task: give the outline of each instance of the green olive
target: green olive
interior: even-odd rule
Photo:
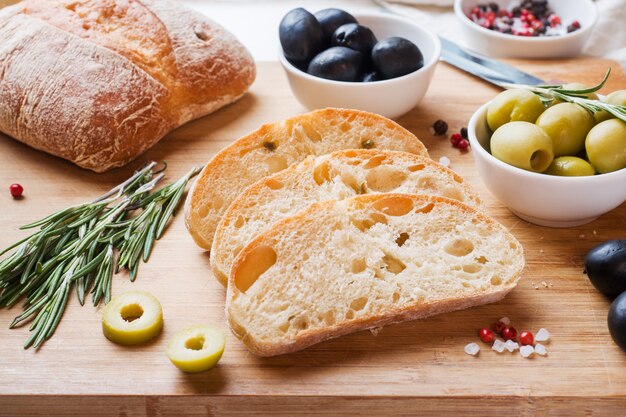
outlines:
[[[626,106],[626,90],[619,90],[608,94],[603,101],[606,103],[615,105]],[[603,110],[595,113],[596,124],[614,117],[609,113]]]
[[[543,113],[539,117],[536,122],[537,126],[541,127],[550,137],[552,141],[555,156],[574,155],[578,153],[584,148],[585,138],[594,124],[594,119],[591,113],[575,103],[560,103],[549,108]]]
[[[545,173],[550,175],[561,176],[591,176],[595,174],[595,170],[590,163],[581,158],[572,156],[560,156],[562,157],[555,158],[549,168]]]
[[[539,97],[533,93],[526,90],[518,89],[511,89],[503,92],[497,95],[490,104],[487,111],[487,122],[492,131],[496,130],[501,126],[512,121],[524,121],[534,123],[545,108]]]
[[[589,160],[598,173],[606,173],[615,171],[626,168],[626,123],[618,119],[610,119],[596,125],[588,134],[585,143],[586,152]]]
[[[548,135],[541,128],[531,123],[518,121],[508,123],[497,129],[492,135],[490,145],[492,155],[504,162],[523,169],[536,172],[543,172],[549,167],[554,157],[552,141]]]

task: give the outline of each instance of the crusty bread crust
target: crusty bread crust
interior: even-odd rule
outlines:
[[[414,135],[393,121],[375,114],[354,110],[328,108],[296,116],[279,123],[263,125],[257,130],[239,139],[216,154],[200,173],[190,191],[185,204],[185,222],[189,232],[197,244],[204,249],[209,250],[211,246],[217,225],[222,215],[237,195],[247,187],[265,176],[281,171],[294,163],[300,162],[310,155],[320,155],[343,149],[375,148],[402,151],[428,157],[427,149]]]
[[[399,192],[445,196],[458,199],[473,207],[482,209],[482,203],[479,197],[463,179],[453,171],[425,157],[404,152],[370,149],[343,150],[315,158],[310,157],[299,164],[295,164],[284,170],[260,180],[246,188],[230,205],[218,224],[211,249],[210,262],[214,277],[223,285],[227,285],[230,268],[234,259],[232,247],[243,246],[278,220],[289,216],[311,204],[319,201],[321,192],[324,200],[339,200],[359,194],[390,192]],[[317,181],[326,181],[325,189],[315,182],[315,172],[321,166],[329,167],[331,173],[325,172],[328,177]],[[405,180],[393,182],[392,173],[402,174]],[[287,209],[286,204],[275,204],[276,200],[287,200],[293,202]],[[254,220],[254,231],[247,227],[250,220]],[[276,184],[280,184],[280,189],[275,189]],[[385,185],[384,180],[392,180]],[[238,218],[242,223],[236,225]],[[389,183],[393,188],[385,187]]]
[[[252,57],[231,34],[199,14],[165,0],[60,0],[27,0],[0,11],[0,131],[36,148],[69,160],[82,167],[100,172],[126,164],[158,141],[167,133],[183,123],[211,112],[243,95],[256,76]]]
[[[271,229],[258,236],[244,248],[236,258],[229,279],[226,307],[226,313],[229,325],[236,336],[241,339],[251,352],[260,356],[273,356],[296,351],[326,340],[357,331],[369,329],[498,301],[516,286],[524,266],[523,249],[521,245],[504,227],[491,218],[464,204],[442,197],[404,194],[379,194],[357,196],[342,202],[328,201],[315,204],[293,216],[275,223]],[[271,247],[286,236],[297,236],[305,242],[314,227],[320,227],[317,219],[337,205],[343,204],[356,210],[390,198],[398,197],[412,200],[417,207],[426,207],[430,204],[443,204],[452,205],[459,216],[468,216],[475,222],[483,223],[492,231],[502,233],[506,238],[510,252],[509,261],[513,270],[511,276],[502,277],[502,283],[488,289],[471,293],[459,294],[429,302],[419,302],[388,309],[382,314],[358,317],[351,320],[341,320],[332,325],[299,331],[294,337],[271,341],[263,341],[256,338],[242,321],[243,312],[237,298],[242,297],[242,305],[246,304],[247,296],[236,285],[237,274],[248,256],[260,247]],[[297,280],[303,265],[294,265],[293,272],[286,280]],[[262,274],[257,280],[264,279]],[[311,300],[313,304],[320,300]],[[255,314],[248,310],[246,314]]]

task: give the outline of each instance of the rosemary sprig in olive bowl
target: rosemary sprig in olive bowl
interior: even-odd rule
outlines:
[[[594,93],[601,89],[607,81],[611,72],[609,67],[602,81],[598,85],[585,89],[566,89],[561,85],[542,85],[538,86],[515,84],[504,84],[503,87],[509,89],[523,89],[528,90],[538,95],[546,106],[553,104],[557,100],[574,103],[593,113],[604,111],[621,120],[626,122],[626,106],[610,104],[597,100],[587,98],[587,94]]]
[[[135,280],[141,261],[147,262],[156,240],[160,238],[179,204],[190,179],[199,173],[200,168],[194,168],[177,181],[154,192],[154,188],[163,178],[165,168],[157,171],[155,162],[151,162],[128,179],[92,202],[72,206],[20,228],[40,230],[1,251],[0,257],[14,251],[0,261],[0,308],[9,308],[24,299],[23,312],[11,322],[10,329],[22,325],[29,321],[31,334],[24,346],[38,348],[53,335],[64,313],[70,293],[74,287],[80,304],[84,304],[86,294],[90,291],[94,307],[102,300],[106,303],[111,299],[111,283],[113,275],[123,268],[129,271],[131,281]]]

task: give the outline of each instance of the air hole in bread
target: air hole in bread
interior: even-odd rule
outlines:
[[[454,181],[456,181],[458,183],[462,183],[464,182],[463,178],[458,175],[455,172],[453,175]]]
[[[246,222],[245,218],[243,216],[239,215],[236,219],[234,223],[234,227],[238,229],[242,227]]]
[[[275,151],[276,150],[278,146],[276,142],[270,141],[264,141],[262,144],[265,149],[271,152]]]
[[[502,279],[498,276],[493,276],[490,281],[492,285],[497,286],[502,284]]]
[[[482,268],[480,265],[472,264],[467,264],[462,266],[462,268],[464,272],[472,274],[479,272]]]
[[[380,130],[376,130],[375,133],[376,136],[378,137],[382,136],[383,132]]]
[[[409,238],[410,237],[408,233],[404,232],[402,232],[396,240],[396,244],[400,247],[402,247]]]
[[[415,213],[421,213],[425,214],[428,213],[433,210],[435,206],[433,203],[430,203],[426,205],[415,210]]]
[[[350,305],[350,309],[354,310],[355,311],[359,311],[363,309],[366,305],[368,301],[368,297],[360,297],[358,298],[353,300]]]
[[[365,260],[364,258],[361,258],[357,259],[353,259],[352,261],[351,268],[351,272],[354,273],[358,273],[362,272],[366,269],[367,265]]]
[[[395,304],[396,303],[400,300],[400,293],[398,292],[394,292],[392,296],[392,300]]]
[[[194,28],[194,33],[199,40],[205,41],[209,40],[209,37],[205,30],[200,25],[196,25]]]
[[[407,174],[397,169],[387,165],[374,168],[367,173],[366,178],[366,185],[372,190],[383,193],[391,191],[401,186],[407,180]]]
[[[349,158],[353,158],[357,157],[357,155],[355,151],[353,150],[349,150],[344,152],[344,155]]]
[[[286,323],[281,324],[278,328],[281,332],[286,333],[289,329],[290,327],[290,323],[288,322],[284,322]]]
[[[307,261],[309,259],[309,255],[308,253],[304,253],[302,256],[302,261]]]
[[[294,326],[300,330],[305,330],[309,327],[309,323],[307,318],[305,317],[300,317],[294,322]]]
[[[423,170],[425,167],[425,165],[423,164],[418,164],[408,167],[408,169],[410,172],[414,172]]]
[[[379,213],[371,213],[369,218],[363,219],[351,218],[351,223],[356,227],[362,232],[368,230],[376,224],[380,223],[387,224],[387,218],[383,215]]]
[[[266,179],[265,184],[267,187],[273,190],[277,190],[283,188],[284,186],[285,185],[281,182],[277,180],[270,178],[268,179]]]
[[[369,139],[366,139],[361,142],[361,147],[364,149],[371,149],[375,147],[375,143],[373,140]]]
[[[343,183],[354,191],[356,195],[364,194],[366,191],[364,184],[360,183],[357,178],[347,172],[343,172],[340,177]]]
[[[216,195],[211,201],[211,202],[208,207],[212,207],[214,209],[219,209],[223,206],[224,202],[224,199],[220,196]]]
[[[355,159],[351,160],[350,159],[347,163],[347,164],[352,166],[356,166],[360,165],[361,162],[359,160]]]
[[[391,255],[386,253],[382,259],[385,265],[385,269],[390,272],[394,274],[398,274],[402,272],[402,271],[406,269],[406,265],[402,261],[395,257]]]
[[[320,133],[315,130],[310,124],[306,123],[302,123],[301,125],[307,137],[313,142],[317,142],[321,141],[322,137]]]
[[[459,201],[463,201],[464,200],[461,192],[457,189],[450,187],[446,187],[442,194],[445,197]]]
[[[373,204],[373,208],[387,215],[394,216],[403,216],[409,213],[413,208],[413,200],[407,197],[403,197],[393,196],[395,197],[390,197],[379,199]]]
[[[418,181],[418,188],[427,190],[431,190],[436,189],[436,184],[431,177],[426,177],[426,176],[421,178]]]
[[[352,125],[350,124],[351,123],[345,122],[340,125],[340,130],[343,132],[347,132],[351,130],[352,129]]]
[[[324,314],[323,319],[324,323],[327,325],[334,325],[336,321],[335,319],[335,315],[334,311],[328,311]]]
[[[513,249],[517,249],[517,244],[514,242],[510,242],[509,245],[510,248]]]
[[[386,159],[386,155],[378,155],[369,159],[365,165],[364,164],[364,168],[369,169],[377,167]]]
[[[475,261],[481,264],[485,264],[489,261],[488,260],[487,258],[483,256],[479,256],[474,259]]]
[[[444,248],[445,252],[451,255],[459,257],[465,256],[469,254],[474,250],[474,246],[472,242],[466,239],[456,239],[447,244]]]
[[[236,288],[245,293],[256,281],[260,276],[276,263],[277,255],[274,249],[269,246],[262,245],[254,248],[245,254],[243,259],[241,259],[237,266],[234,279]]]
[[[274,173],[279,172],[283,170],[288,167],[288,163],[284,157],[276,155],[266,158],[265,162],[270,173]]]
[[[325,182],[330,181],[330,170],[328,161],[324,161],[315,167],[313,171],[313,178],[317,185],[321,185]]]
[[[345,318],[349,320],[353,319],[355,315],[353,310],[348,310],[345,315]]]

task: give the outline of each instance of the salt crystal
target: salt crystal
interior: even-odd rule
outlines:
[[[510,326],[511,324],[511,320],[507,317],[505,316],[500,319],[499,322],[503,323],[506,326]]]
[[[544,281],[542,281],[541,284],[544,288],[547,288],[548,286],[548,284]]]
[[[541,328],[535,335],[535,336],[534,340],[538,342],[544,342],[549,340],[550,334],[545,328]]]
[[[510,352],[512,352],[518,349],[519,349],[519,344],[517,343],[512,340],[508,340],[504,343],[504,347]]]
[[[498,339],[496,339],[493,344],[492,347],[492,349],[499,353],[502,353],[505,349],[505,343]]]
[[[533,355],[534,351],[535,351],[533,347],[529,345],[525,345],[520,348],[520,354],[525,358],[527,358]]]
[[[450,165],[450,159],[444,156],[443,156],[439,158],[439,163],[444,166],[447,167],[451,166]]]
[[[536,354],[543,356],[547,355],[547,351],[545,346],[539,343],[536,343],[534,349]]]
[[[475,343],[468,343],[464,348],[465,353],[469,355],[475,356],[479,353],[480,349],[479,345]]]

